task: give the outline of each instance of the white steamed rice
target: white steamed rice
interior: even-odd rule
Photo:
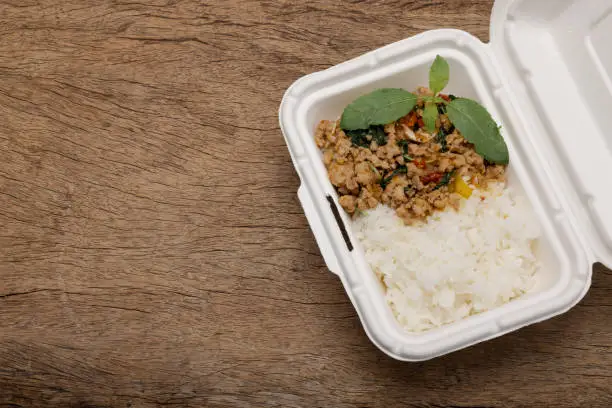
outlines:
[[[539,224],[528,201],[510,188],[498,185],[487,191],[475,191],[468,200],[464,200],[460,212],[451,209],[430,216],[427,223],[407,227],[391,208],[381,205],[355,218],[354,229],[363,247],[367,261],[386,286],[386,299],[398,321],[408,331],[417,332],[453,322],[473,314],[497,307],[528,291],[534,284],[534,276],[540,267],[532,249],[540,234]]]

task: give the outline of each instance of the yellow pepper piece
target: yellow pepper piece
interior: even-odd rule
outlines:
[[[451,188],[452,191],[457,193],[466,199],[470,197],[473,191],[463,179],[461,176],[458,175],[454,177],[454,179]]]

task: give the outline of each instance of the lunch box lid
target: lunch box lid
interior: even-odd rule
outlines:
[[[612,263],[612,49],[609,42],[612,37],[612,2],[608,0],[496,0],[493,7],[490,29],[490,54],[504,88],[525,126],[526,133],[538,147],[536,154],[542,169],[555,183],[554,189],[574,216],[574,227],[584,233],[584,245],[593,252],[593,257],[610,267]]]

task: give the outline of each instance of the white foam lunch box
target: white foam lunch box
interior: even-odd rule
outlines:
[[[494,4],[490,29],[491,43],[485,44],[466,32],[452,29],[432,30],[384,47],[328,69],[299,78],[286,92],[279,109],[280,125],[301,183],[297,194],[328,268],[340,278],[371,341],[391,357],[406,361],[427,360],[487,340],[565,312],[581,300],[589,289],[594,261],[612,267],[612,55],[612,0],[498,0]],[[542,226],[542,237],[536,253],[543,267],[531,292],[503,306],[436,329],[414,334],[405,332],[395,320],[377,278],[365,260],[363,251],[351,228],[350,219],[338,204],[338,197],[328,178],[320,153],[314,142],[314,130],[318,120],[338,118],[344,107],[359,96],[381,87],[399,87],[409,90],[428,83],[428,68],[438,53],[449,61],[451,78],[445,92],[480,100],[500,125],[510,152],[509,182],[529,198]]]

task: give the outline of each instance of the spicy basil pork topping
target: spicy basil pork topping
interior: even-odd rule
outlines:
[[[323,151],[323,158],[330,180],[339,193],[341,206],[350,214],[374,208],[381,202],[395,209],[397,213],[407,224],[424,219],[435,211],[451,206],[457,209],[462,197],[466,198],[470,196],[473,188],[484,189],[489,181],[504,181],[505,165],[486,161],[452,123],[443,104],[436,105],[437,115],[428,129],[425,122],[426,99],[435,96],[430,89],[422,87],[417,89],[414,107],[405,115],[387,125],[372,125],[368,129],[342,130],[340,121],[321,120],[316,129],[315,136],[316,145]],[[450,102],[451,96],[439,94],[439,98]]]

